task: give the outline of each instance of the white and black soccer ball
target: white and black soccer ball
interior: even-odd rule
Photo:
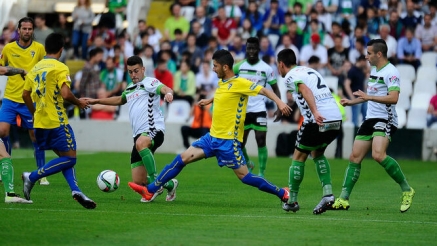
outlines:
[[[118,175],[115,171],[109,170],[104,170],[98,175],[97,180],[97,184],[100,190],[104,192],[112,192],[118,189],[120,183],[120,179]]]

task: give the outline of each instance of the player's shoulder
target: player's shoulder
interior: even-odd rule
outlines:
[[[156,78],[152,77],[146,77],[139,83],[142,83],[144,85],[149,85],[153,86],[157,84],[158,84],[162,83]]]
[[[40,43],[36,41],[32,41],[32,45],[35,47],[42,49],[45,49],[43,44]]]
[[[246,59],[244,59],[234,64],[233,69],[234,71],[239,70],[242,65],[246,63],[247,63]]]

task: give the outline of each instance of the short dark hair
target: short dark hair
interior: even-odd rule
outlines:
[[[291,49],[284,49],[278,53],[277,58],[278,63],[281,62],[283,62],[286,67],[290,67],[297,64],[296,56],[293,50]]]
[[[256,44],[259,49],[259,45],[260,46],[258,37],[249,37],[247,40],[247,44]]]
[[[383,57],[387,58],[387,52],[388,50],[386,42],[382,39],[371,39],[367,44],[367,46],[372,46],[375,53],[380,52],[382,53]]]
[[[366,44],[365,39],[362,37],[358,37],[357,39],[356,37],[356,42],[362,44],[364,47]]]
[[[63,35],[59,33],[50,33],[45,40],[45,50],[47,54],[55,54],[59,52],[64,46],[65,44]]]
[[[183,33],[183,32],[180,28],[176,28],[174,31],[174,35],[182,35]]]
[[[318,56],[314,56],[314,55],[310,57],[308,61],[308,64],[315,64],[320,62],[320,58]]]
[[[222,49],[220,50],[216,50],[218,51],[214,52],[212,59],[216,61],[219,64],[223,66],[226,65],[231,69],[233,68],[234,60],[230,52],[226,50]]]
[[[39,18],[40,19],[45,21],[46,19],[46,18],[45,14],[37,14],[36,16],[35,14],[35,19]]]
[[[33,19],[30,17],[24,17],[20,19],[18,23],[18,29],[20,29],[22,25],[23,22],[30,22],[32,25],[32,27],[35,27],[35,24],[34,19]]]
[[[126,62],[127,65],[130,66],[140,65],[142,68],[143,64],[141,57],[135,55],[130,57],[129,57]]]
[[[97,54],[104,53],[103,49],[99,47],[92,49],[89,51],[89,58],[91,58],[97,55]]]

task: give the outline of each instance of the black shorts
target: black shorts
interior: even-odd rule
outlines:
[[[252,129],[259,131],[267,131],[267,113],[264,111],[260,112],[252,112],[246,113],[245,123],[244,124],[244,128],[245,130]]]
[[[355,139],[358,140],[368,141],[372,140],[374,136],[382,136],[384,137],[388,136],[390,139],[392,135],[393,136],[397,129],[397,127],[391,124],[388,124],[388,121],[384,119],[374,118],[372,119],[366,119],[362,124],[358,130]]]
[[[331,123],[336,125],[336,129],[329,129],[324,131],[317,123],[303,123],[297,134],[296,144],[295,145],[298,150],[304,153],[309,153],[314,150],[324,150],[331,142],[337,138],[340,133],[342,129],[342,121],[324,122],[328,124]]]
[[[152,145],[150,148],[151,152],[153,153],[155,152],[157,148],[161,146],[164,140],[164,134],[162,131],[159,131],[155,132],[153,137],[152,138],[152,134],[148,133],[139,134],[135,136],[134,141],[134,145],[131,154],[131,164],[142,161],[142,159],[139,153],[136,148],[135,144],[137,140],[141,135],[146,134],[148,135],[146,136],[151,136],[152,141]]]

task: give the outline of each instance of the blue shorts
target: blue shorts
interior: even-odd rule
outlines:
[[[0,109],[0,122],[5,122],[12,125],[16,125],[17,124],[16,119],[17,115],[20,115],[21,119],[21,123],[23,127],[29,129],[33,129],[33,118],[27,107],[24,103],[18,103],[5,98],[3,98],[2,101],[2,105]]]
[[[76,143],[74,133],[70,125],[68,124],[66,125],[61,125],[60,127],[52,129],[47,129],[35,128],[35,134],[36,140],[40,150],[57,150],[62,152],[66,152],[70,150],[76,150]]]
[[[241,142],[236,140],[222,139],[211,137],[210,133],[207,133],[199,139],[192,143],[192,147],[200,148],[204,151],[206,158],[216,156],[219,166],[221,167],[225,166],[234,169],[238,169],[241,165],[245,165],[246,161],[243,155],[241,148]]]

